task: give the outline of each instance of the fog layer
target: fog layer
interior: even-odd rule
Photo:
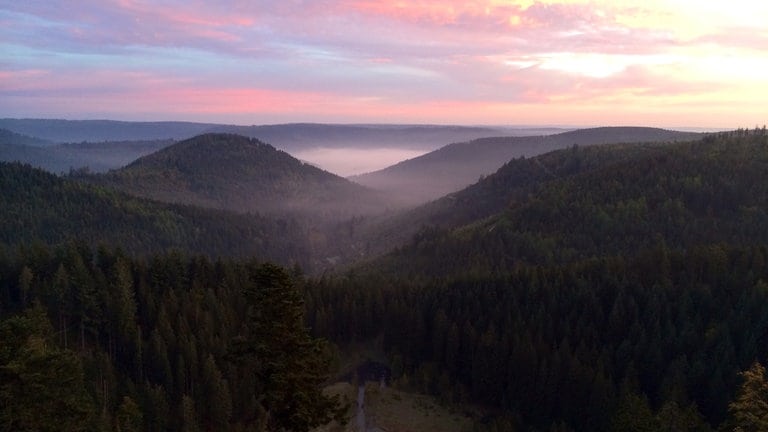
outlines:
[[[382,169],[404,160],[413,158],[425,154],[427,150],[419,150],[399,148],[336,148],[319,147],[294,152],[294,156],[299,159],[308,162],[325,170],[341,176],[348,176],[366,173]]]

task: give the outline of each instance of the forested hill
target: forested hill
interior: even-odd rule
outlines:
[[[584,129],[544,136],[508,137],[483,138],[448,145],[437,150],[372,173],[351,177],[352,181],[398,195],[404,202],[411,204],[420,204],[459,190],[476,182],[480,177],[491,174],[511,159],[523,156],[529,157],[574,145],[584,146],[597,144],[653,142],[693,140],[702,136],[700,134],[645,127],[603,127]]]
[[[310,337],[302,319],[302,301],[298,275],[271,264],[249,260],[209,259],[177,252],[138,259],[108,246],[93,250],[76,242],[52,249],[43,247],[21,248],[13,255],[0,255],[0,431],[221,431],[286,430],[306,432],[345,411],[337,399],[321,394],[331,364],[327,345]]]
[[[364,250],[367,256],[378,256],[407,242],[423,227],[454,229],[493,216],[507,209],[511,202],[527,198],[541,186],[554,179],[570,177],[583,172],[599,169],[611,164],[647,156],[654,151],[660,151],[671,142],[651,142],[634,144],[615,144],[607,146],[572,146],[565,150],[554,151],[530,158],[518,157],[507,162],[493,174],[482,178],[476,183],[466,188],[405,212],[398,213],[385,218],[360,223],[349,242],[358,250]]]
[[[768,176],[768,139],[761,130],[713,134],[699,141],[664,145],[618,145],[582,148],[574,147],[534,158],[513,160],[491,177],[441,202],[443,208],[430,214],[433,221],[443,221],[446,228],[422,231],[412,245],[401,250],[395,267],[402,272],[407,266],[419,272],[432,268],[438,275],[450,269],[474,267],[477,271],[490,272],[522,262],[537,263],[567,262],[588,257],[629,253],[662,241],[670,248],[688,248],[696,245],[723,242],[742,246],[768,242],[768,186],[759,180]],[[422,262],[424,248],[440,251],[441,260]]]
[[[298,263],[306,266],[309,262],[302,231],[293,222],[178,205],[169,205],[138,198],[107,189],[61,178],[26,165],[0,163],[0,206],[3,220],[0,224],[0,244],[7,246],[30,245],[37,241],[52,245],[77,240],[93,247],[99,244],[118,245],[124,250],[137,254],[145,254],[175,249],[211,256],[252,256],[287,264]]]
[[[471,212],[495,192],[507,197],[505,208],[482,220],[458,227],[425,229],[405,247],[347,273],[315,280],[310,286],[310,323],[314,331],[342,346],[356,346],[365,341],[380,341],[391,363],[394,381],[433,394],[447,402],[483,407],[487,415],[476,430],[612,432],[672,430],[705,432],[716,430],[765,430],[766,378],[762,366],[768,359],[768,185],[768,133],[764,129],[711,135],[692,143],[574,147],[531,159],[511,161],[500,173],[517,166],[518,177],[489,177],[482,193],[468,194],[453,210]]]
[[[383,211],[387,205],[383,195],[298,160],[288,154],[258,140],[237,135],[223,134],[205,134],[183,141],[141,158],[127,166],[103,176],[91,177],[91,181],[115,187],[132,194],[167,202],[191,204],[203,207],[226,209],[238,212],[258,212],[263,214],[304,215],[318,219],[344,217]]]

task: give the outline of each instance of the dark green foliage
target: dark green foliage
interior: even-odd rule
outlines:
[[[740,374],[743,381],[737,393],[736,399],[728,405],[732,418],[731,425],[734,431],[743,432],[755,432],[768,430],[768,381],[766,378],[765,368],[758,362],[754,362],[751,367]]]
[[[630,393],[624,396],[620,402],[611,420],[611,426],[610,431],[615,432],[654,432],[660,430],[660,426],[653,414],[647,399],[639,395]]]
[[[0,431],[83,431],[91,429],[94,411],[93,401],[86,392],[81,361],[74,352],[58,348],[53,339],[53,332],[43,309],[38,305],[23,313],[0,322]]]
[[[379,212],[387,208],[385,196],[298,160],[286,153],[255,139],[229,134],[204,134],[172,145],[157,152],[139,159],[127,166],[103,176],[84,176],[83,180],[116,188],[135,195],[172,203],[189,204],[208,208],[225,209],[235,212],[303,216],[319,219],[332,219]]]
[[[320,279],[311,285],[308,308],[314,331],[341,345],[380,338],[398,371],[411,385],[457,403],[475,402],[518,419],[521,430],[544,430],[561,424],[578,431],[635,430],[707,430],[723,421],[738,384],[738,373],[755,359],[766,360],[768,343],[768,218],[763,214],[768,202],[768,135],[761,130],[714,135],[696,143],[573,148],[528,160],[512,161],[495,175],[460,194],[465,201],[455,206],[457,228],[426,228],[408,245],[345,276]],[[479,208],[486,219],[462,226],[461,219]],[[494,211],[499,196],[508,197],[504,210]]]
[[[693,140],[699,138],[699,134],[643,127],[602,127],[576,130],[562,133],[548,135],[503,137],[496,135],[492,137],[476,139],[468,142],[455,142],[424,155],[403,161],[397,164],[375,172],[355,176],[350,179],[364,185],[396,194],[399,199],[413,205],[421,204],[460,190],[497,171],[505,162],[515,158],[536,156],[555,150],[578,145],[582,146],[615,143],[645,142]]]
[[[609,257],[553,266],[518,266],[504,274],[480,276],[472,272],[442,279],[377,279],[370,276],[320,280],[311,285],[309,311],[314,330],[341,345],[380,337],[393,359],[402,359],[402,374],[407,374],[410,383],[455,402],[474,402],[521,415],[525,424],[546,427],[554,420],[562,420],[578,431],[608,431],[625,381],[630,392],[647,395],[649,426],[667,401],[687,408],[693,401],[710,424],[720,424],[738,381],[737,373],[755,357],[765,359],[768,328],[768,292],[765,288],[768,272],[764,259],[768,250],[764,247],[739,248],[697,247],[686,253],[670,250],[665,257],[640,251],[637,258]],[[650,272],[668,265],[669,273]]]
[[[674,432],[709,432],[713,430],[703,419],[694,403],[685,408],[680,407],[676,401],[666,401],[655,416],[659,431]]]
[[[768,183],[756,180],[768,177],[768,137],[759,131],[717,135],[702,141],[676,144],[596,146],[558,151],[532,159],[511,161],[497,173],[445,202],[446,208],[425,207],[429,219],[421,221],[447,228],[426,228],[397,253],[375,264],[398,272],[441,275],[457,270],[465,272],[471,269],[479,274],[501,271],[522,263],[538,264],[568,262],[593,256],[634,254],[639,248],[651,248],[662,243],[669,249],[724,242],[736,245],[748,245],[768,241]]]
[[[112,244],[134,253],[143,254],[177,249],[214,256],[255,256],[284,263],[308,264],[307,251],[299,229],[293,222],[189,207],[166,205],[132,197],[102,188],[91,186],[68,180],[22,165],[0,163],[0,244],[30,246],[35,240],[54,245],[75,239],[92,247],[100,243]]]
[[[4,425],[45,429],[64,411],[77,414],[61,421],[58,429],[221,430],[306,430],[335,416],[337,405],[320,394],[328,361],[324,346],[307,334],[303,313],[314,334],[342,346],[376,339],[392,360],[393,378],[450,403],[470,404],[486,416],[478,419],[477,430],[562,431],[663,430],[707,432],[720,423],[724,429],[762,430],[766,380],[760,367],[748,365],[768,360],[768,186],[768,138],[763,131],[736,131],[694,143],[663,146],[613,146],[569,149],[530,160],[516,160],[466,193],[449,224],[424,230],[391,256],[344,275],[329,276],[303,284],[301,278],[273,265],[189,256],[177,252],[136,259],[120,249],[90,249],[93,243],[106,238],[130,251],[167,250],[135,242],[119,218],[88,215],[116,207],[140,228],[159,218],[177,228],[147,232],[167,235],[177,229],[185,241],[205,239],[205,223],[188,231],[180,221],[200,210],[162,206],[62,180],[18,165],[3,165],[4,243],[23,246],[0,249],[0,373],[13,375],[53,390],[28,394],[5,374],[0,382]],[[33,239],[61,243],[78,231],[83,243],[67,242],[52,250]],[[25,413],[28,406],[41,406],[38,418]],[[60,393],[64,382],[74,391]],[[271,237],[272,245],[290,245]]]
[[[116,416],[116,429],[120,432],[139,432],[142,430],[143,420],[143,415],[140,408],[130,397],[126,396],[123,400],[118,409]]]
[[[314,427],[327,423],[347,409],[339,403],[338,397],[332,398],[322,394],[322,385],[327,381],[330,362],[327,348],[318,340],[312,339],[304,325],[304,303],[292,277],[285,270],[270,264],[265,264],[251,273],[250,277],[255,283],[247,288],[246,295],[249,307],[244,337],[234,346],[232,354],[239,361],[250,367],[258,379],[260,385],[255,389],[258,403],[265,412],[267,430],[307,432]]]
[[[53,250],[37,246],[0,260],[0,297],[3,307],[0,317],[0,430],[67,430],[164,431],[240,430],[263,423],[273,429],[305,430],[328,421],[339,413],[337,402],[322,395],[329,364],[325,345],[310,337],[304,325],[301,292],[288,273],[275,265],[191,257],[177,253],[136,260],[119,251],[102,247],[95,253],[83,245],[69,244]],[[243,361],[233,362],[229,354],[234,340],[243,338],[252,349]],[[39,304],[21,316],[25,304]],[[93,285],[94,291],[78,288],[82,285]]]
[[[644,142],[648,140],[688,140],[698,135],[648,128],[595,128],[542,137],[516,137],[480,139],[475,142],[455,144],[445,147],[446,153],[451,154],[458,150],[457,164],[461,164],[465,156],[464,151],[482,156],[484,146],[501,147],[500,151],[510,157],[491,159],[498,170],[477,180],[478,174],[471,177],[472,185],[409,211],[398,213],[383,221],[376,220],[360,224],[352,238],[357,249],[365,250],[368,255],[378,256],[407,242],[424,227],[456,228],[497,215],[515,204],[536,196],[542,186],[553,180],[564,180],[579,174],[601,169],[615,163],[649,156],[671,143],[654,141],[646,144],[617,144],[602,146],[593,145],[615,142]],[[417,176],[429,178],[437,176],[434,169],[421,168],[415,171]],[[441,176],[453,176],[453,170],[447,168]],[[442,150],[423,156],[438,157]],[[420,189],[409,184],[406,188],[406,193],[412,189]],[[558,151],[544,152],[555,149],[567,149]]]

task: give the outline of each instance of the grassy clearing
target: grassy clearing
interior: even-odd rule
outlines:
[[[378,384],[368,383],[366,387],[366,416],[372,421],[374,425],[387,432],[463,432],[471,430],[472,420],[460,413],[452,412],[446,408],[439,405],[433,397],[405,392],[392,388],[380,388]]]
[[[369,425],[376,426],[370,431],[397,432],[465,432],[471,430],[472,420],[460,413],[453,412],[439,405],[433,397],[401,391],[390,387],[382,388],[376,383],[369,382],[366,386],[365,407],[366,420]],[[317,429],[313,432],[358,432],[355,424],[357,388],[348,382],[338,382],[324,389],[329,394],[339,395],[349,401],[348,420],[347,425],[331,424]]]
[[[331,395],[340,395],[342,402],[348,404],[347,418],[348,420],[346,425],[341,425],[335,422],[325,426],[314,429],[313,432],[360,432],[356,430],[355,423],[357,388],[348,382],[338,382],[324,388],[324,393]]]

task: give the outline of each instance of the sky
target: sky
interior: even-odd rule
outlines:
[[[143,120],[181,120],[241,124],[263,124],[293,122],[536,125],[636,125],[716,128],[751,127],[768,123],[768,2],[733,0],[554,1],[444,0],[385,1],[357,0],[210,0],[0,0],[0,117]]]

